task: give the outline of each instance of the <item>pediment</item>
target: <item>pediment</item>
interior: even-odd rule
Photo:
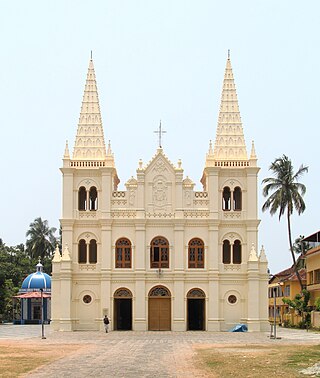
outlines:
[[[163,152],[162,148],[159,148],[154,156],[147,165],[144,170],[146,175],[156,176],[158,175],[162,175],[167,177],[175,174],[176,170],[183,170],[180,168],[176,168]]]

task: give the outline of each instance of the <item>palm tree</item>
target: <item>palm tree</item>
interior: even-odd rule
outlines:
[[[298,213],[298,215],[302,214],[306,207],[303,198],[306,191],[306,188],[304,184],[298,182],[299,178],[305,173],[308,172],[308,167],[301,165],[297,172],[295,174],[291,160],[284,154],[282,157],[278,158],[270,165],[269,170],[273,172],[274,177],[266,178],[262,181],[262,184],[266,184],[263,190],[263,194],[266,198],[271,191],[272,193],[263,205],[262,210],[263,211],[269,210],[271,215],[273,215],[279,211],[279,221],[286,212],[290,250],[294,266],[295,272],[298,278],[300,285],[302,291],[303,288],[301,278],[297,266],[293,247],[291,231],[291,218],[294,208]]]
[[[26,242],[26,249],[31,258],[41,258],[42,260],[46,257],[51,256],[56,244],[56,238],[53,234],[57,231],[55,227],[50,228],[47,220],[42,221],[41,217],[37,217],[30,225],[30,229],[27,231],[26,236],[28,238]]]

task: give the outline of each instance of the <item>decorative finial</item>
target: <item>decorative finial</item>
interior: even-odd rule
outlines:
[[[159,134],[159,148],[163,148],[162,147],[161,139],[162,135],[163,134],[167,132],[162,130],[161,119],[160,121],[159,130],[153,132]]]
[[[66,140],[66,143],[64,155],[64,159],[70,159],[70,157],[68,145],[68,140]]]
[[[228,61],[230,58],[230,49],[228,49]]]
[[[258,261],[258,257],[255,249],[254,242],[253,244],[252,242],[251,249],[248,261]]]
[[[109,139],[108,144],[107,154],[110,155],[112,154],[111,146],[111,142]]]
[[[91,51],[91,55],[90,60],[92,60],[92,49]]]
[[[143,163],[142,159],[139,159],[139,169],[142,170],[143,168]]]
[[[264,246],[262,245],[260,253],[259,260],[261,262],[268,262],[267,259],[265,252]]]
[[[212,141],[213,140],[210,140],[209,145],[209,155],[212,155],[213,154]]]

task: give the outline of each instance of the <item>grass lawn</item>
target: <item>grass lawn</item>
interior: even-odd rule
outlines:
[[[49,345],[45,345],[41,346],[37,345],[14,342],[0,342],[0,377],[19,377],[41,366],[65,356],[82,348],[81,345]]]
[[[232,377],[236,378],[263,377],[302,377],[299,371],[310,366],[320,361],[320,345],[294,345],[254,345],[221,345],[209,348],[203,347],[197,349],[197,356],[201,367],[206,371],[209,377]]]

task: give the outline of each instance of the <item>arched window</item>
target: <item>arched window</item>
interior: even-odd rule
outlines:
[[[81,211],[85,211],[86,209],[86,190],[83,186],[79,188],[78,197],[78,209]]]
[[[131,246],[131,242],[127,239],[126,238],[122,238],[117,240],[116,244],[115,257],[115,267],[118,268],[131,268],[132,250]]]
[[[98,207],[97,191],[96,187],[91,187],[89,193],[89,210],[92,211],[96,211]]]
[[[97,263],[97,245],[96,240],[92,239],[91,241],[90,239],[89,250],[89,262],[90,264],[94,264]]]
[[[78,262],[81,264],[87,264],[85,263],[96,264],[97,262],[97,245],[96,241],[97,240],[91,239],[89,244],[87,244],[85,240],[81,239],[79,242],[78,247]]]
[[[230,264],[231,262],[231,249],[229,240],[224,240],[223,243],[223,263],[226,264]]]
[[[79,241],[78,248],[78,262],[81,263],[85,263],[87,262],[87,258],[86,243],[84,239],[82,239]]]
[[[222,208],[222,209],[226,211],[231,210],[231,192],[229,187],[225,187],[223,190]]]
[[[202,240],[197,238],[193,238],[195,239],[190,240],[188,247],[188,268],[204,268],[204,244]]]
[[[233,195],[233,206],[234,210],[242,210],[242,192],[240,187],[236,187],[234,190]]]
[[[168,241],[164,238],[162,237],[157,237],[152,240],[150,247],[150,264],[151,268],[169,268],[169,245]]]
[[[233,245],[233,264],[241,264],[242,260],[241,253],[241,242],[239,240],[235,240],[234,244]]]

